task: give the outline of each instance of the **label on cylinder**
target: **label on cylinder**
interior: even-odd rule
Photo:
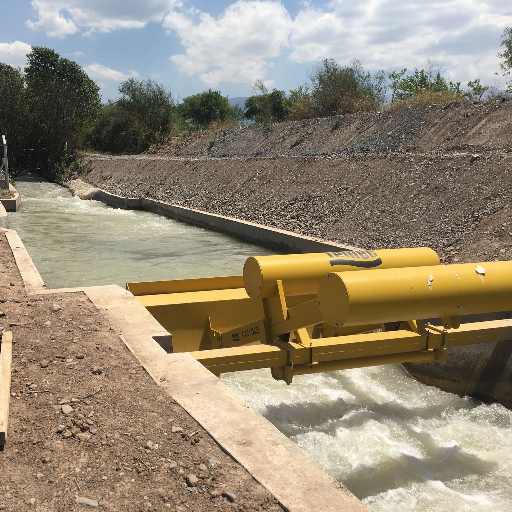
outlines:
[[[350,266],[364,268],[374,268],[380,266],[383,262],[376,252],[362,249],[356,250],[346,250],[327,253],[330,258],[330,266]]]

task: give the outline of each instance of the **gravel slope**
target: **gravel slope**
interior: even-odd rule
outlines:
[[[422,155],[396,154],[320,159],[297,158],[197,161],[137,159],[95,159],[91,161],[92,169],[84,178],[88,182],[117,194],[134,197],[146,196],[182,205],[240,218],[348,244],[370,248],[417,246],[427,245],[439,250],[446,260],[512,258],[512,227],[509,208],[512,197],[512,153],[497,154],[485,153],[478,157],[472,154]]]

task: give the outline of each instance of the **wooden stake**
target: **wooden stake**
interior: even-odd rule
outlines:
[[[6,440],[8,423],[10,394],[11,378],[12,352],[12,332],[8,331],[3,333],[0,346],[0,452],[4,449]]]

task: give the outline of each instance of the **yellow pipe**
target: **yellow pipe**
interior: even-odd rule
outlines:
[[[394,269],[388,269],[354,272],[331,273],[321,281],[319,296],[320,308],[324,321],[339,326],[352,326],[370,323],[382,323],[420,319],[459,317],[464,315],[507,311],[512,310],[512,262],[495,262]]]
[[[253,298],[267,298],[275,294],[276,280],[284,281],[286,295],[315,295],[318,291],[318,280],[331,272],[337,272],[378,268],[394,268],[416,266],[438,265],[440,261],[436,252],[429,248],[406,248],[404,249],[385,249],[373,251],[357,250],[349,250],[327,253],[320,253],[250,257],[245,262],[243,274],[245,287],[249,296]]]

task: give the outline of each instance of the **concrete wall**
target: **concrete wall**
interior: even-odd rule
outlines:
[[[80,180],[73,180],[66,185],[76,195],[83,199],[93,199],[116,208],[148,211],[157,214],[186,223],[216,231],[259,245],[289,252],[315,252],[345,249],[354,247],[300,235],[292,232],[281,230],[242,220],[175,205],[152,199],[144,198],[128,198],[116,195],[90,185]]]

